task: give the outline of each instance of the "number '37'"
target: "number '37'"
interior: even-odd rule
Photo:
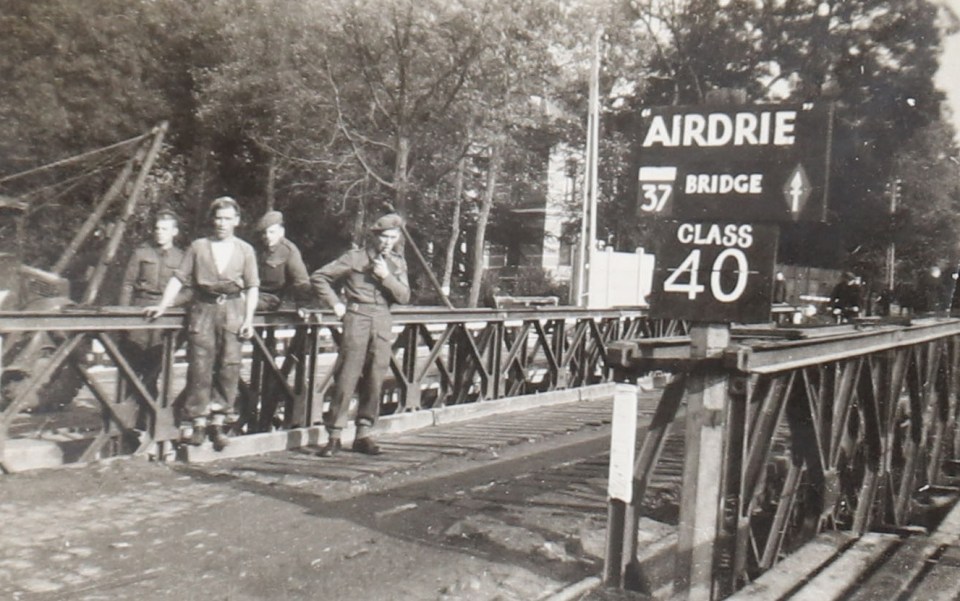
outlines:
[[[673,185],[668,183],[643,183],[641,186],[644,203],[640,205],[640,209],[646,212],[661,212],[672,194]]]

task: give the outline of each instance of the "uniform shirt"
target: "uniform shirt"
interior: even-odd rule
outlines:
[[[410,298],[406,263],[402,255],[392,252],[385,258],[390,274],[382,280],[373,274],[372,262],[376,255],[375,251],[367,249],[356,249],[348,252],[314,272],[310,278],[311,284],[318,297],[332,307],[341,300],[334,288],[335,284],[342,283],[346,303],[355,303],[389,305],[395,303],[406,304]]]
[[[246,289],[259,286],[260,282],[258,273],[255,253],[252,246],[239,238],[232,238],[234,246],[230,259],[223,273],[218,272],[213,255],[210,238],[200,238],[191,243],[178,267],[173,275],[185,285],[198,289],[209,294],[234,294]]]
[[[261,281],[260,291],[278,295],[288,290],[295,292],[304,292],[310,289],[310,281],[308,273],[300,252],[296,246],[286,238],[282,238],[276,245],[267,249],[258,256],[258,268]]]
[[[184,255],[183,251],[175,247],[165,250],[149,244],[145,244],[137,248],[132,255],[128,263],[124,275],[119,300],[119,305],[130,305],[132,301],[158,301],[162,296],[165,286],[180,264]]]

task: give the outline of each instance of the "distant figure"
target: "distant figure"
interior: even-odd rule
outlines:
[[[778,271],[775,275],[773,290],[773,303],[786,303],[787,295],[785,277],[782,271]]]
[[[405,258],[394,249],[401,238],[402,218],[396,214],[388,214],[379,218],[372,227],[365,247],[349,251],[311,274],[311,283],[316,294],[344,323],[336,372],[334,394],[324,421],[329,440],[318,455],[330,458],[341,451],[341,432],[348,422],[349,403],[362,377],[356,419],[356,435],[352,449],[371,456],[382,452],[370,434],[379,415],[382,380],[389,366],[393,342],[391,305],[409,303],[410,293]],[[341,287],[344,299],[337,293]]]
[[[862,299],[861,301],[862,292],[859,279],[853,272],[844,272],[841,279],[834,288],[831,295],[831,301],[830,305],[833,313],[838,323],[846,322],[860,315]]]
[[[199,446],[209,435],[215,450],[219,451],[228,445],[227,431],[239,419],[235,409],[239,384],[242,354],[242,341],[253,336],[253,320],[258,298],[259,279],[254,248],[233,235],[240,222],[240,209],[236,201],[229,197],[219,197],[211,203],[209,214],[214,230],[213,235],[195,240],[190,246],[178,268],[168,282],[159,304],[145,308],[147,318],[158,318],[170,307],[183,286],[191,286],[194,291],[188,322],[188,362],[186,400],[182,409],[180,432],[180,441]]]
[[[937,265],[933,265],[918,278],[913,306],[914,312],[918,314],[927,313],[941,313],[946,310],[951,299],[953,278],[944,278],[941,268]]]
[[[298,247],[286,238],[283,216],[280,211],[269,211],[258,222],[257,229],[263,237],[264,247],[258,255],[258,267],[261,283],[257,311],[271,311],[279,309],[285,301],[308,297],[311,289],[307,270]]]
[[[889,288],[885,288],[880,293],[877,299],[876,307],[878,316],[885,317],[891,316],[892,305],[896,298],[895,291]]]

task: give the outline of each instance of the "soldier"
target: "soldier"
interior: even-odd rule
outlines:
[[[378,219],[370,230],[370,237],[364,248],[349,251],[311,275],[311,283],[317,296],[334,310],[337,317],[344,322],[334,393],[325,422],[329,441],[317,455],[330,458],[341,450],[341,432],[347,423],[349,402],[362,374],[364,383],[360,391],[356,420],[357,429],[353,449],[371,456],[382,452],[370,434],[379,414],[382,379],[389,365],[392,343],[392,320],[390,310],[392,304],[409,302],[410,293],[405,259],[394,249],[401,236],[402,218],[395,214],[387,214]],[[342,301],[333,287],[342,284],[344,297]]]
[[[860,280],[854,273],[848,271],[843,273],[841,279],[834,288],[831,294],[831,309],[837,323],[846,322],[860,315],[862,302],[861,298],[862,294]]]
[[[257,311],[271,311],[280,308],[283,302],[307,296],[310,290],[309,275],[298,248],[286,238],[282,212],[277,211],[269,211],[258,221],[257,230],[262,234],[265,247],[264,252],[258,254],[258,269],[261,280],[259,300]]]
[[[125,306],[147,307],[155,304],[161,299],[165,286],[180,263],[184,253],[173,244],[179,232],[177,215],[169,209],[161,209],[154,218],[154,243],[142,245],[135,250],[127,264],[122,283],[118,304]],[[125,355],[149,392],[155,397],[158,391],[157,382],[162,363],[163,344],[162,331],[141,329],[128,332],[124,341]],[[170,306],[181,306],[187,303],[190,297],[190,289],[182,289]]]
[[[913,305],[913,310],[915,314],[928,313],[940,314],[949,307],[953,293],[953,277],[945,278],[939,265],[932,265],[927,271],[918,277]]]
[[[286,238],[282,212],[269,210],[258,222],[257,229],[262,235],[264,245],[263,252],[258,252],[258,270],[261,282],[257,311],[273,311],[281,308],[287,302],[297,300],[307,300],[311,290],[309,276],[298,247]],[[276,381],[269,377],[263,383],[262,403],[257,426],[260,431],[266,431],[280,419],[274,417],[278,399],[278,386]],[[298,352],[306,342],[305,329],[298,329],[288,347],[288,353]]]
[[[253,319],[258,299],[259,278],[254,250],[249,244],[235,237],[234,232],[240,221],[240,210],[235,200],[229,197],[219,197],[211,203],[209,214],[214,224],[214,236],[197,239],[191,244],[178,268],[169,281],[159,304],[147,308],[144,313],[149,319],[161,316],[172,303],[183,286],[191,286],[194,290],[188,321],[188,365],[186,397],[181,418],[181,441],[196,445],[201,444],[208,434],[216,450],[222,450],[229,442],[225,430],[237,420],[235,408],[240,376],[242,340],[253,336]]]

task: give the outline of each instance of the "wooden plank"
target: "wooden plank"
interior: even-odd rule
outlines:
[[[834,561],[811,580],[795,595],[791,597],[791,601],[827,601],[840,599],[859,581],[863,578],[864,573],[871,569],[900,539],[896,535],[873,533],[866,533]]]
[[[960,558],[960,549],[951,546],[944,554],[937,563],[924,577],[912,593],[907,597],[908,601],[952,601],[960,595]]]
[[[927,538],[915,538],[909,540],[894,553],[884,564],[882,568],[874,573],[849,597],[848,601],[875,601],[879,599],[897,599],[902,594],[912,590],[915,581],[926,566],[930,558],[934,556],[941,546]]]
[[[960,539],[960,503],[955,503],[953,507],[944,518],[930,537],[934,541],[940,544],[956,544]]]
[[[836,532],[829,532],[819,536],[782,560],[772,569],[766,572],[749,585],[726,599],[730,601],[775,601],[783,598],[803,582],[808,576],[833,560],[842,548],[852,540],[852,536],[844,533]]]

